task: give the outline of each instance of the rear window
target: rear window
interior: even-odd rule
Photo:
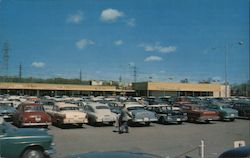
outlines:
[[[64,108],[60,108],[60,111],[75,110],[79,110],[79,108],[77,107],[62,107]]]
[[[25,112],[35,112],[44,111],[43,107],[41,106],[25,106],[24,109]]]
[[[101,109],[109,109],[109,107],[105,106],[96,106],[96,109],[100,110]]]

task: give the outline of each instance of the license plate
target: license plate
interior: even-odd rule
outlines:
[[[9,118],[9,116],[8,115],[4,115],[3,118]]]
[[[149,118],[144,118],[144,121],[149,121]]]
[[[38,122],[42,120],[40,119],[42,118],[38,117],[34,119]]]
[[[181,119],[179,118],[177,118],[177,121],[181,121]]]
[[[231,114],[231,116],[234,116],[234,114]]]

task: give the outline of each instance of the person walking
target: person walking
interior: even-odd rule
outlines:
[[[121,110],[121,113],[119,117],[119,134],[124,133],[122,132],[129,133],[128,124],[129,119],[133,118],[132,117],[132,116],[127,109],[126,110],[125,104],[124,104]]]

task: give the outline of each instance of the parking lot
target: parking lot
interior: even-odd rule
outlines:
[[[67,127],[63,129],[53,126],[49,127],[49,133],[54,135],[54,139],[56,146],[57,153],[52,157],[61,158],[69,155],[95,151],[124,151],[141,152],[159,155],[159,156],[172,158],[192,149],[199,145],[201,140],[205,140],[205,158],[216,158],[219,154],[228,149],[233,148],[234,141],[243,140],[249,145],[250,125],[250,120],[238,119],[233,122],[228,122],[216,121],[209,124],[203,124],[185,123],[181,125],[163,125],[154,123],[149,126],[151,127],[130,127],[130,133],[126,134],[120,134],[113,132],[114,127],[111,126],[97,127],[86,125],[82,128],[74,127]],[[199,151],[196,150],[185,155],[196,157],[199,157]]]

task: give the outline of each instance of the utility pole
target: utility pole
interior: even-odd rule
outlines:
[[[20,64],[19,67],[19,80],[23,79],[22,78],[22,64]]]
[[[80,83],[82,80],[82,71],[80,69],[80,77],[79,75],[80,79],[79,77]]]

